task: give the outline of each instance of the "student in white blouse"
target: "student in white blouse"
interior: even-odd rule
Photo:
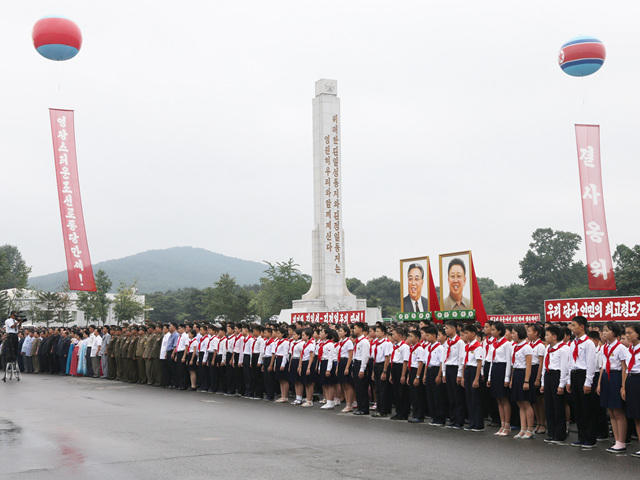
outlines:
[[[288,398],[289,385],[288,370],[287,371],[289,356],[289,341],[286,337],[287,331],[286,327],[281,327],[274,332],[276,339],[273,354],[275,358],[274,369],[275,378],[279,382],[281,396],[274,402],[279,403],[286,403]]]
[[[630,342],[629,353],[629,358],[623,370],[623,384],[621,392],[621,396],[626,402],[626,411],[627,417],[635,423],[636,433],[640,437],[640,324],[635,324],[631,325],[627,325],[625,332],[627,340]],[[629,455],[640,458],[640,450]]]
[[[622,383],[622,371],[630,357],[630,352],[620,341],[620,336],[623,331],[621,326],[614,322],[608,322],[605,326],[602,333],[605,344],[601,351],[601,358],[603,362],[596,391],[600,398],[601,406],[608,409],[615,440],[615,444],[606,450],[610,453],[619,454],[626,453],[627,419],[625,415],[623,399],[621,395]]]
[[[563,330],[558,325],[551,325],[546,328],[545,338],[548,345],[543,362],[540,392],[544,394],[547,425],[547,437],[544,441],[548,443],[563,445],[567,435],[565,401],[565,387],[569,377],[569,355],[570,349],[563,340],[564,336]]]
[[[514,436],[515,439],[532,439],[534,435],[534,414],[532,405],[534,398],[533,396],[534,388],[532,380],[532,362],[533,350],[528,340],[525,326],[518,324],[513,329],[515,337],[511,361],[512,361],[512,374],[510,383],[511,395],[511,400],[517,403],[519,409],[521,429],[519,433]]]
[[[501,429],[494,435],[501,436],[509,436],[510,430],[511,406],[508,392],[508,388],[510,383],[511,371],[512,345],[508,338],[505,336],[506,332],[505,325],[501,322],[495,322],[492,327],[492,335],[495,339],[492,348],[490,349],[491,361],[487,386],[490,390],[492,395],[497,401],[501,423]]]
[[[527,335],[530,346],[533,350],[532,361],[532,370],[531,374],[532,384],[533,407],[536,423],[535,434],[544,434],[546,431],[545,425],[546,423],[544,411],[544,401],[543,397],[539,392],[541,384],[542,372],[542,364],[546,349],[544,342],[541,340],[544,333],[544,328],[540,323],[527,325]]]

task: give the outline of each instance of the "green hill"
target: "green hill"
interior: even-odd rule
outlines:
[[[104,270],[113,282],[112,290],[116,290],[121,281],[130,284],[136,281],[140,293],[148,293],[189,287],[202,288],[213,285],[222,274],[230,273],[240,285],[256,284],[265,269],[265,264],[226,256],[203,249],[190,247],[174,247],[168,249],[147,251],[123,258],[101,262],[93,265],[94,273],[99,269]],[[42,290],[57,290],[68,280],[66,271],[30,278],[29,285]]]

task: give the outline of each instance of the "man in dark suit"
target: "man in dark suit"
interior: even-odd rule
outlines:
[[[420,265],[415,263],[410,265],[407,274],[408,278],[407,279],[408,295],[403,298],[403,312],[426,312],[429,310],[428,305],[428,301],[426,297],[422,296],[422,290],[424,282],[424,268]]]

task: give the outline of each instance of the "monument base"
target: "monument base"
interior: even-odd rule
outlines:
[[[355,304],[345,307],[341,305],[337,308],[329,308],[323,300],[319,299],[312,300],[301,300],[293,301],[293,308],[280,310],[279,321],[290,324],[294,318],[305,321],[320,323],[354,323],[359,321],[363,321],[370,325],[382,320],[382,316],[380,308],[376,307],[367,307],[365,299],[356,299]]]

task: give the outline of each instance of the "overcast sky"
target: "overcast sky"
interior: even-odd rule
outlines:
[[[108,2],[34,1],[1,3],[0,36],[3,45],[0,138],[2,148],[0,201],[0,243],[17,244],[36,275],[65,269],[65,262],[53,165],[48,107],[75,108],[79,171],[88,237],[93,263],[153,249],[190,245],[245,259],[276,261],[292,257],[310,274],[313,218],[311,104],[317,78],[336,78],[342,103],[343,187],[347,275],[368,280],[384,274],[399,278],[398,259],[429,254],[435,271],[438,253],[472,249],[477,273],[505,284],[518,281],[519,261],[525,254],[533,229],[545,226],[583,234],[574,129],[574,122],[601,123],[603,179],[611,246],[638,243],[638,177],[640,170],[636,145],[639,134],[638,63],[640,2],[567,0],[560,2],[467,1],[281,0],[210,1],[114,0]],[[39,56],[32,46],[31,28],[44,15],[62,15],[74,20],[84,33],[80,55],[68,62],[51,62]],[[589,78],[566,77],[557,64],[557,53],[563,42],[579,34],[595,35],[605,43],[608,57],[601,71]]]

